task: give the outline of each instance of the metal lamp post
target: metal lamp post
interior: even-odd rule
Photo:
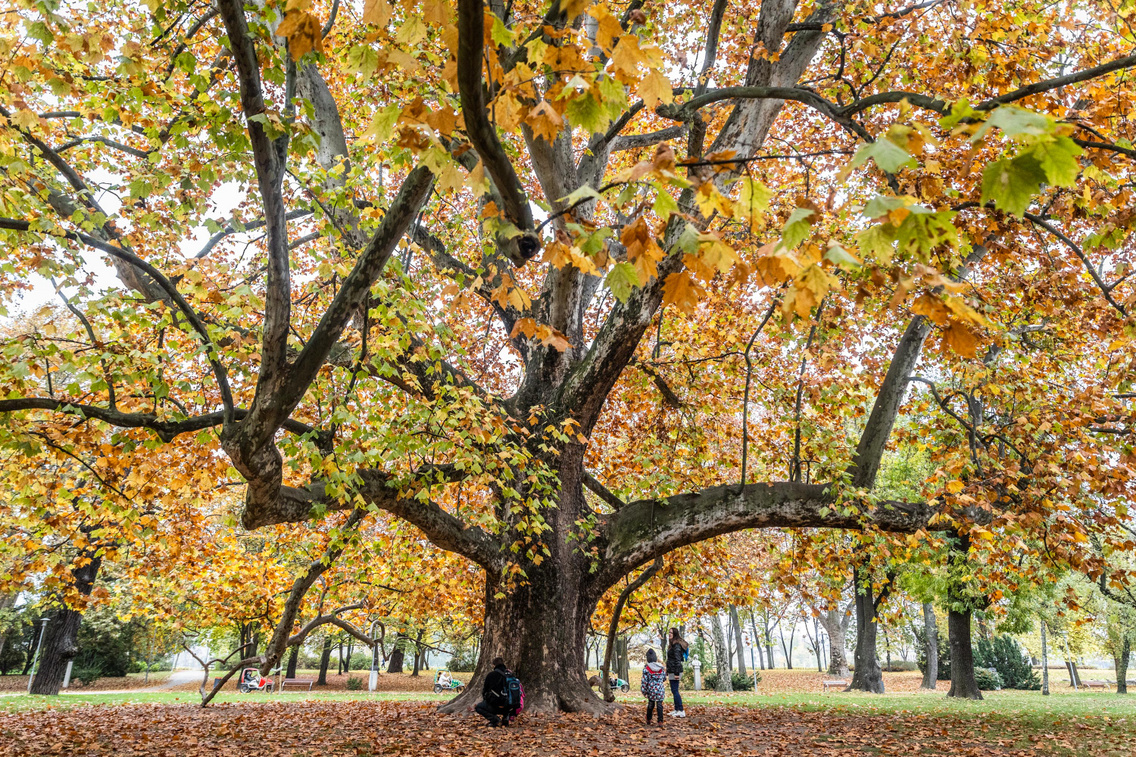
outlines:
[[[29,676],[27,692],[30,696],[34,679],[38,672],[38,667],[40,654],[46,631],[47,625],[50,619],[45,616],[42,620],[41,630],[33,662],[32,672]]]
[[[369,680],[369,691],[373,692],[377,689],[378,667],[378,662],[377,658],[378,648],[378,644],[376,640],[376,628],[380,621],[376,619],[372,624],[371,628],[372,650],[372,662]]]

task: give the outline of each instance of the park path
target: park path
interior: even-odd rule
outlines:
[[[170,677],[160,684],[148,687],[132,689],[100,690],[96,691],[81,689],[68,689],[60,691],[60,695],[122,694],[129,694],[166,691],[186,683],[200,681],[202,671],[184,670],[171,672]],[[25,694],[24,690],[0,692],[0,697],[20,696]]]
[[[174,671],[163,683],[145,688],[98,691],[64,690],[60,694],[125,694],[158,692],[172,689],[180,685],[193,681],[200,681],[202,675],[201,671],[185,670]]]

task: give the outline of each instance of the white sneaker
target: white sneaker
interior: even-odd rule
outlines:
[[[676,716],[681,718],[685,718],[686,716],[685,710],[680,710],[675,712]]]
[[[673,710],[668,713],[669,716],[673,717],[677,717],[682,716],[682,712],[677,710]]]

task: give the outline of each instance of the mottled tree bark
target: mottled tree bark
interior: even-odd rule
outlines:
[[[820,615],[819,620],[828,637],[829,653],[829,662],[826,674],[845,679],[850,675],[846,654],[846,641],[847,631],[851,617],[847,612],[842,612],[838,609],[830,609]]]
[[[732,667],[729,653],[718,615],[716,613],[709,616],[709,621],[714,648],[717,679],[715,690],[721,692],[732,692]]]

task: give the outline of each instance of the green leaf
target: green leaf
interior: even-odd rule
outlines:
[[[670,193],[660,188],[653,204],[652,210],[660,218],[667,218],[673,213],[679,213],[679,206]]]
[[[590,134],[598,133],[606,128],[610,119],[606,108],[588,92],[576,96],[569,103],[566,109],[566,114],[572,124],[582,127]]]
[[[940,119],[939,123],[942,128],[949,130],[965,119],[971,118],[979,114],[971,106],[968,100],[963,99],[952,104],[950,114]]]
[[[498,46],[511,47],[514,42],[514,37],[513,33],[503,22],[499,16],[492,14],[493,24],[491,32],[491,36],[493,40]]]
[[[914,167],[916,163],[913,157],[897,144],[889,139],[881,138],[875,142],[863,146],[859,149],[848,167],[855,169],[871,158],[880,169],[888,173],[895,173],[903,167]]]
[[[877,195],[870,200],[866,205],[863,212],[864,216],[870,219],[876,219],[885,216],[892,211],[906,206],[904,199],[881,195]]]
[[[377,68],[379,62],[377,52],[369,45],[358,45],[353,47],[348,51],[347,64],[348,71],[358,74],[365,79],[371,77]]]
[[[949,245],[953,247],[958,245],[958,234],[951,220],[955,214],[952,210],[934,212],[922,206],[916,205],[909,208],[910,212],[904,219],[897,231],[896,238],[900,249],[906,252],[913,253],[925,261],[934,249],[942,245]]]
[[[566,196],[560,199],[559,202],[570,205],[589,199],[600,200],[602,196],[595,188],[589,185],[585,184]]]
[[[748,177],[744,177],[740,179],[741,191],[738,203],[740,209],[752,218],[758,214],[767,210],[774,193],[767,186]]]
[[[971,138],[971,142],[978,142],[992,127],[999,127],[1009,138],[1024,135],[1040,135],[1050,133],[1053,128],[1053,124],[1046,116],[1015,106],[1007,105],[997,108]]]
[[[894,227],[890,224],[872,226],[860,233],[855,237],[858,247],[865,255],[869,255],[878,262],[885,265],[891,262],[894,251]]]
[[[1023,215],[1033,197],[1039,193],[1041,183],[1046,180],[1046,174],[1038,160],[1028,152],[1011,160],[1003,159],[988,165],[983,173],[981,202],[993,201],[996,207],[1019,217]]]
[[[383,143],[389,139],[395,123],[400,113],[400,108],[396,105],[389,105],[375,113],[368,128],[363,135],[379,143]]]
[[[1036,145],[1032,151],[1033,156],[1037,159],[1046,175],[1048,184],[1055,186],[1071,186],[1075,183],[1079,170],[1079,165],[1076,159],[1083,151],[1070,137],[1061,136],[1051,140],[1043,141]]]
[[[808,237],[815,212],[809,208],[796,208],[789,217],[782,231],[782,244],[787,249],[792,249],[803,240]]]
[[[605,282],[612,293],[621,303],[626,301],[634,288],[640,285],[634,265],[627,262],[621,262],[615,264],[605,278]]]
[[[849,252],[837,242],[831,242],[824,256],[838,266],[847,269],[852,269],[860,266],[861,262],[857,257]]]

